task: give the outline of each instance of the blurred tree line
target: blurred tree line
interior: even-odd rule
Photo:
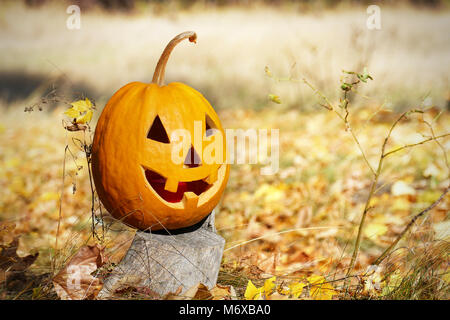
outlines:
[[[292,0],[65,0],[69,4],[77,4],[83,9],[88,9],[96,7],[108,10],[133,11],[138,4],[149,5],[153,4],[161,6],[170,3],[182,8],[189,8],[195,5],[202,5],[210,7],[237,6],[247,6],[256,4],[260,4],[272,6],[295,4],[300,4],[306,6],[316,6],[332,8],[343,4],[354,5],[387,4],[385,5],[403,3],[418,6],[435,7],[439,7],[443,5],[449,5],[450,0],[385,0],[383,1],[377,0]],[[40,6],[56,0],[23,0],[28,6]]]

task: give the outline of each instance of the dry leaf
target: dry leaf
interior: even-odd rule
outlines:
[[[16,224],[11,222],[0,222],[0,244],[6,244],[11,242],[14,238],[13,234],[16,226]]]
[[[293,300],[288,296],[290,295],[284,295],[277,292],[276,292],[272,294],[265,299],[270,300]]]
[[[385,234],[388,230],[387,226],[385,224],[379,223],[370,223],[364,228],[363,232],[366,237],[371,239],[375,239]]]
[[[24,257],[19,257],[17,254],[17,249],[19,245],[19,237],[15,237],[11,243],[7,245],[0,245],[0,283],[6,280],[9,275],[15,274],[19,272],[23,272],[38,258],[38,253],[32,255],[28,255]]]
[[[192,299],[195,300],[209,300],[213,298],[213,297],[208,288],[208,287],[201,283],[198,284],[197,289]]]
[[[232,297],[232,291],[234,290],[232,286],[223,286],[219,284],[218,283],[215,287],[210,290],[210,292],[212,296],[212,300],[230,300]]]
[[[212,295],[209,290],[204,284],[200,283],[198,283],[190,288],[182,294],[180,288],[179,287],[176,293],[170,293],[165,296],[166,301],[167,300],[208,300],[212,299]]]
[[[102,282],[91,274],[104,264],[103,249],[98,245],[94,246],[82,246],[79,250],[72,258],[66,266],[53,278],[53,282],[56,292],[61,300],[75,300],[94,299],[102,287]]]
[[[182,293],[182,286],[179,286],[175,292],[170,292],[164,295],[163,300],[187,300],[180,296],[181,291]]]

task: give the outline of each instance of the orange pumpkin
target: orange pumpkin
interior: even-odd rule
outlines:
[[[185,32],[174,38],[166,47],[156,67],[152,83],[132,82],[119,89],[111,98],[103,110],[96,127],[92,150],[92,169],[96,190],[101,201],[107,210],[116,218],[131,226],[143,230],[176,229],[191,226],[205,218],[218,203],[226,185],[229,173],[229,165],[225,164],[226,152],[225,134],[217,114],[206,99],[196,90],[182,83],[175,82],[167,85],[163,84],[165,67],[169,56],[174,47],[182,40],[187,38],[194,43],[197,35],[193,32]],[[195,141],[190,145],[182,147],[182,156],[186,155],[185,161],[180,163],[172,162],[172,150],[174,142],[170,141],[173,131],[180,129],[187,130],[193,138],[200,122],[202,142]],[[221,139],[223,149],[222,162],[205,163],[201,156],[206,148],[216,139]]]

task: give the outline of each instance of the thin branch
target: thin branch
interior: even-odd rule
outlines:
[[[358,229],[357,239],[356,237],[355,245],[351,260],[350,265],[347,272],[347,276],[350,274],[354,267],[359,251],[361,242],[362,234],[367,214],[370,209],[370,203],[373,196],[375,192],[376,185],[378,184],[379,176],[380,176],[384,160],[389,153],[385,153],[385,149],[395,127],[405,118],[410,114],[415,113],[423,113],[423,110],[414,109],[405,112],[393,123],[383,143],[377,169],[370,190],[361,219]]]
[[[364,160],[371,171],[375,176],[375,171],[368,160],[364,151],[348,120],[349,113],[348,108],[348,102],[345,105],[344,109],[346,113],[343,117],[336,109],[326,96],[322,92],[317,89],[309,82],[303,78],[303,82],[314,91],[314,93],[320,96],[326,103],[326,105],[322,104],[320,105],[330,111],[334,111],[337,116],[343,121],[346,127],[347,131],[349,131],[358,147],[361,153]],[[344,101],[348,101],[346,97],[347,92],[345,92]]]
[[[62,178],[61,190],[59,202],[58,215],[58,220],[56,233],[55,238],[55,254],[52,260],[52,270],[55,270],[56,264],[56,253],[58,249],[58,242],[60,227],[62,216],[62,201],[64,192],[65,182],[65,171],[66,159],[67,151],[69,148],[67,144],[65,147],[64,154]]]
[[[416,143],[411,144],[407,144],[401,147],[399,147],[384,154],[384,157],[386,157],[392,154],[402,150],[423,144],[427,142],[446,137],[450,136],[450,133],[446,133],[438,136],[430,137],[426,139]]]
[[[314,91],[314,94],[316,94],[320,96],[326,103],[326,107],[325,105],[321,105],[323,106],[327,109],[331,111],[335,111],[336,113],[335,109],[333,105],[323,93],[317,89],[309,82],[304,78],[301,80]],[[337,113],[340,118],[342,119],[342,116],[338,113]],[[290,80],[293,81],[294,79]]]
[[[395,247],[398,243],[403,237],[411,228],[417,219],[426,214],[439,204],[444,198],[449,191],[450,190],[450,186],[447,186],[447,187],[439,198],[433,203],[428,207],[413,217],[406,227],[405,228],[391,245],[378,257],[374,263],[374,265],[379,265],[384,259]]]

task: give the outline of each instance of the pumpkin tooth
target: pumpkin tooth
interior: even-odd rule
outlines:
[[[171,178],[167,178],[166,180],[164,189],[170,192],[177,192],[178,186],[178,181],[175,179]]]
[[[216,171],[212,173],[205,179],[203,180],[209,184],[212,184],[216,182],[218,177],[218,172]]]
[[[193,192],[185,192],[183,196],[183,201],[185,210],[186,209],[193,209],[197,208],[198,200],[198,196]]]

